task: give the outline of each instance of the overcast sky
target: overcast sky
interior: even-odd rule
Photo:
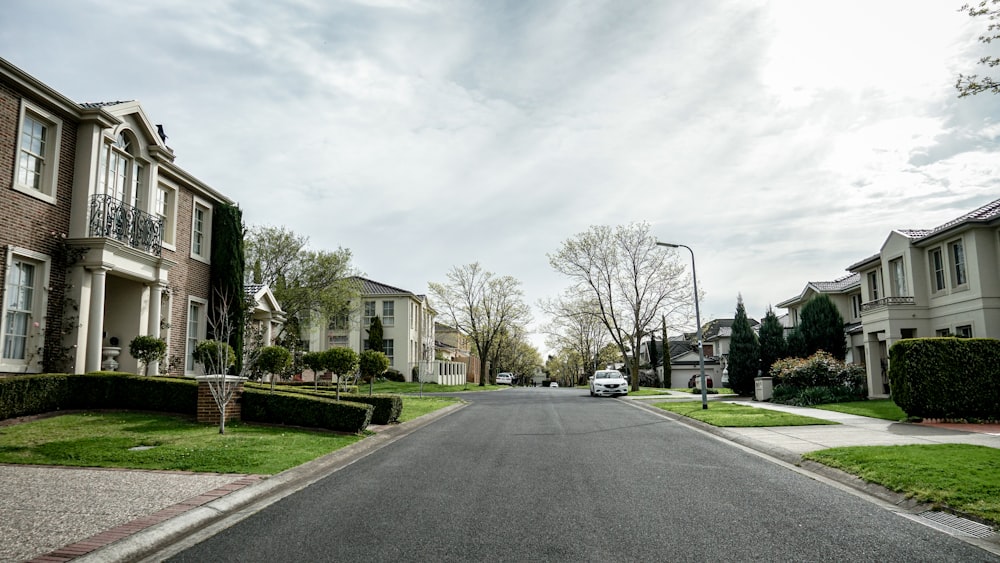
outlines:
[[[247,225],[282,225],[309,237],[312,249],[349,248],[357,268],[374,280],[424,294],[453,267],[479,261],[488,271],[521,279],[527,303],[558,295],[569,283],[549,267],[547,254],[592,225],[648,221],[659,240],[690,245],[696,254],[704,320],[732,317],[741,292],[749,315],[760,319],[768,306],[797,295],[808,281],[829,281],[846,274],[845,267],[877,252],[892,228],[931,228],[1000,197],[999,99],[989,94],[958,100],[953,84],[959,72],[976,72],[983,25],[958,10],[962,0],[727,1],[361,0],[170,1],[36,0],[6,3],[0,25],[0,55],[76,102],[138,100],[154,123],[162,123],[180,166],[240,203]]]

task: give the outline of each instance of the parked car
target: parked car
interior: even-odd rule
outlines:
[[[617,370],[597,370],[590,379],[589,384],[591,396],[623,396],[628,394],[628,382],[621,372]]]
[[[552,388],[558,388],[559,386],[558,382],[553,381],[552,383],[551,381],[549,386]]]
[[[496,379],[496,385],[513,385],[513,376],[511,373],[503,372],[497,374]]]
[[[692,388],[696,388],[700,389],[700,375],[692,375],[688,383],[688,387]],[[713,388],[713,381],[711,376],[706,374],[706,388]]]

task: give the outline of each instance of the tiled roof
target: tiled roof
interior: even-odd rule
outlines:
[[[926,238],[948,230],[957,226],[968,223],[987,223],[1000,218],[1000,198],[948,222],[932,229],[919,238]]]
[[[263,284],[245,284],[244,288],[245,292],[248,296],[255,296],[258,291],[265,287]]]
[[[351,278],[360,285],[360,291],[363,296],[382,295],[397,295],[402,294],[414,296],[413,292],[384,284],[365,278],[358,276]]]
[[[900,229],[896,231],[908,238],[915,239],[922,238],[933,231],[926,229]]]
[[[808,282],[818,290],[824,292],[839,292],[849,288],[860,283],[860,274],[856,273],[852,273],[832,281]]]
[[[79,104],[82,108],[89,109],[94,109],[117,105],[130,102],[132,100],[124,100],[120,101],[96,102],[84,102]]]

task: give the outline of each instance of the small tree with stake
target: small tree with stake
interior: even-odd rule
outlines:
[[[384,373],[388,368],[390,364],[388,357],[384,353],[371,350],[366,350],[360,355],[359,362],[359,366],[362,377],[368,378],[370,386],[369,395],[373,395],[373,384],[376,377]]]
[[[258,369],[265,373],[270,374],[271,384],[271,392],[273,393],[275,386],[275,379],[285,372],[292,364],[292,355],[286,348],[279,346],[268,346],[261,349],[259,356],[256,363]]]
[[[129,353],[143,364],[144,368],[144,375],[149,377],[149,368],[152,363],[159,362],[165,358],[167,350],[166,342],[162,339],[147,335],[138,335],[129,343]]]
[[[358,354],[353,349],[342,347],[334,347],[322,353],[323,363],[324,368],[329,370],[337,376],[336,398],[339,402],[342,384],[346,377],[357,369],[359,362]]]

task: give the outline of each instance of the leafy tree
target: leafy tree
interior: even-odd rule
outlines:
[[[548,255],[550,264],[556,271],[570,278],[573,283],[571,290],[592,300],[595,305],[593,313],[601,322],[624,357],[629,359],[631,367],[628,371],[633,374],[639,374],[639,357],[636,353],[641,335],[648,334],[656,316],[666,310],[667,316],[688,319],[692,301],[691,285],[685,273],[685,269],[676,252],[658,246],[647,223],[633,223],[616,227],[596,226],[565,241],[556,253]],[[631,382],[633,391],[639,391],[639,377],[633,375]]]
[[[157,362],[161,361],[165,358],[167,350],[167,343],[162,339],[147,335],[138,335],[129,343],[129,353],[143,364],[144,368],[144,375],[148,376],[150,365]]]
[[[254,282],[268,285],[286,314],[287,321],[276,339],[288,346],[294,347],[291,341],[300,339],[303,330],[309,326],[314,318],[331,319],[349,315],[351,299],[357,295],[357,288],[349,278],[354,274],[350,250],[340,248],[335,251],[312,251],[307,248],[308,239],[283,227],[255,226],[247,232],[245,244],[246,263],[253,265]]]
[[[490,377],[487,365],[494,346],[498,344],[502,331],[526,325],[530,318],[530,311],[524,303],[519,281],[510,276],[497,276],[491,272],[483,270],[478,262],[460,267],[455,267],[447,274],[448,284],[430,283],[429,288],[436,301],[441,304],[442,313],[456,329],[469,336],[480,362],[480,386],[484,386]]]
[[[368,349],[383,353],[385,352],[384,339],[384,334],[382,322],[378,316],[373,316],[368,329]]]
[[[752,395],[755,389],[754,377],[757,377],[760,364],[760,356],[758,339],[749,322],[741,295],[738,300],[735,318],[733,322],[728,360],[729,383],[734,393],[745,396]]]
[[[347,377],[354,373],[358,366],[359,360],[358,354],[352,349],[344,347],[334,347],[323,352],[323,366],[337,376],[336,398],[340,401],[340,394],[343,383]]]
[[[820,350],[826,351],[838,360],[843,361],[846,356],[846,341],[844,333],[844,322],[836,306],[826,294],[818,294],[808,301],[801,309],[799,329],[804,340],[806,356],[810,356]]]
[[[362,377],[368,379],[370,387],[369,390],[369,395],[373,395],[373,386],[375,378],[386,372],[390,364],[389,359],[384,353],[373,350],[366,350],[360,354],[359,361],[359,367]]]
[[[966,11],[972,18],[980,18],[985,17],[988,21],[987,30],[985,34],[979,36],[979,41],[985,44],[989,44],[996,40],[1000,39],[1000,8],[995,7],[1000,4],[1000,0],[982,0],[975,4],[966,4],[961,7],[961,11]],[[981,77],[977,74],[967,75],[959,74],[955,86],[959,93],[959,98],[986,92],[990,92],[994,94],[1000,93],[1000,81],[988,76]],[[1000,57],[994,56],[982,56],[978,63],[992,69],[1000,64]]]
[[[274,391],[276,378],[283,376],[286,371],[292,364],[292,354],[285,348],[281,346],[267,346],[262,348],[256,362],[256,367],[265,373],[270,374],[271,386],[271,392]]]
[[[227,342],[211,339],[198,342],[195,348],[194,357],[195,361],[203,366],[205,374],[224,374],[228,372],[229,368],[235,364],[236,359],[235,354],[231,346]]]
[[[314,389],[318,389],[318,382],[320,378],[321,372],[325,369],[323,352],[311,351],[302,355],[301,359],[302,365],[311,370],[314,374]]]
[[[784,329],[770,305],[759,328],[760,358],[760,366],[762,375],[768,375],[774,362],[787,356],[787,348],[784,336]]]

